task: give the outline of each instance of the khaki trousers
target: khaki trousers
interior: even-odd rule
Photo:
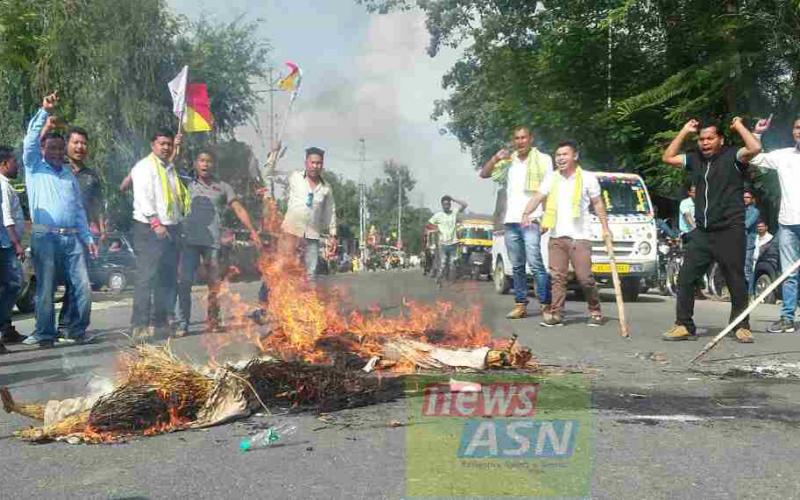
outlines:
[[[571,262],[578,281],[583,290],[587,302],[590,315],[596,316],[601,314],[601,310],[597,288],[591,272],[591,243],[587,240],[574,240],[568,237],[549,239],[549,267],[552,280],[552,297],[551,312],[556,316],[561,317],[566,297],[567,276],[570,262]]]

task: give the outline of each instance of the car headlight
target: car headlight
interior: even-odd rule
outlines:
[[[669,254],[671,247],[667,244],[663,243],[658,245],[658,250],[662,255],[666,255]]]
[[[652,246],[647,242],[641,242],[638,247],[639,254],[643,255],[647,255],[651,252],[652,248]]]

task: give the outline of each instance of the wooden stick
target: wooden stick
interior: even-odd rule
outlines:
[[[772,283],[741,313],[724,329],[713,339],[705,345],[705,347],[690,361],[690,365],[694,363],[709,352],[717,343],[729,333],[747,316],[771,293],[794,272],[800,267],[800,258],[781,274],[777,280]]]
[[[617,269],[615,255],[613,248],[613,243],[610,237],[604,239],[611,267],[612,278],[619,318],[619,331],[621,336],[625,338],[630,338],[630,334],[628,330],[625,313],[620,280]]]

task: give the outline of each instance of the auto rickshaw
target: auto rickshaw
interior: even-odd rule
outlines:
[[[492,234],[494,226],[493,221],[489,218],[473,218],[463,219],[457,226],[458,252],[458,261],[462,276],[470,276],[472,280],[491,279]]]

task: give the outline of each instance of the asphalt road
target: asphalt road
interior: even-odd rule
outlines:
[[[428,302],[440,297],[458,303],[482,303],[484,320],[498,338],[517,333],[522,343],[530,346],[549,372],[540,379],[539,405],[541,420],[580,423],[579,431],[568,454],[522,459],[455,457],[460,438],[463,445],[469,425],[441,426],[420,414],[422,397],[406,397],[393,402],[334,413],[322,418],[314,414],[260,416],[207,430],[180,432],[113,445],[88,446],[59,443],[33,445],[17,440],[11,433],[33,423],[16,415],[0,414],[0,498],[460,498],[539,497],[645,498],[791,498],[800,496],[796,461],[800,447],[798,378],[756,377],[743,372],[751,365],[784,367],[791,372],[800,352],[797,335],[761,334],[777,314],[776,306],[761,306],[751,319],[757,342],[750,346],[724,340],[705,361],[689,370],[687,362],[727,322],[728,303],[698,302],[696,318],[704,336],[700,342],[665,343],[658,336],[673,322],[674,300],[648,294],[627,308],[633,339],[625,341],[618,336],[613,295],[605,291],[603,308],[610,321],[600,329],[585,328],[585,305],[575,300],[568,302],[567,326],[556,329],[540,328],[538,316],[513,322],[503,318],[513,299],[495,295],[489,283],[461,282],[439,291],[418,270],[338,276],[329,281],[347,288],[359,307],[378,303],[391,315],[406,297]],[[41,350],[11,345],[12,354],[0,357],[0,386],[8,386],[20,402],[81,396],[92,376],[111,374],[116,353],[126,345],[122,332],[129,322],[130,298],[121,297],[95,304],[92,327],[101,336],[98,344]],[[296,423],[299,432],[281,446],[242,455],[237,443],[253,429],[284,421]],[[173,342],[176,351],[203,362],[207,336],[198,334]],[[244,300],[255,300],[257,283],[232,285]],[[228,346],[223,355],[232,358],[254,352],[252,345]],[[32,318],[20,317],[16,327],[24,333],[32,329]],[[195,307],[198,323],[203,314]],[[476,420],[501,423],[502,419]]]

